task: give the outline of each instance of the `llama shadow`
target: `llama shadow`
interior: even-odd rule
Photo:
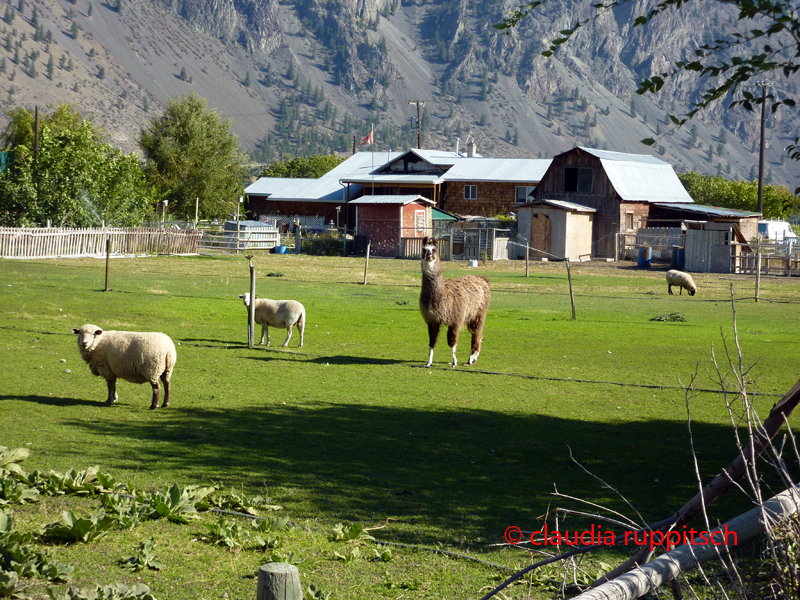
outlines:
[[[339,355],[335,356],[319,356],[307,359],[302,362],[324,365],[354,365],[358,364],[371,365],[415,364],[419,362],[406,360],[367,358],[355,356],[346,356]],[[245,357],[251,360],[266,361],[275,361],[283,360],[297,362],[297,357],[303,358],[302,352],[293,352],[289,349],[277,349],[265,348],[270,352],[271,356],[255,357]]]
[[[0,397],[0,402],[11,400],[16,400],[36,403],[45,405],[66,407],[67,406],[100,406],[104,402],[74,398],[47,396],[30,395],[26,396],[16,396],[4,395]]]

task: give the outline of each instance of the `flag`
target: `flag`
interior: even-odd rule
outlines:
[[[363,140],[360,145],[365,145],[363,144],[372,145],[373,143],[373,129],[371,128],[370,132]]]

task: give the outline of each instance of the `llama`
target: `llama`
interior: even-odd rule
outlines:
[[[456,348],[460,330],[465,324],[472,335],[472,344],[468,365],[475,364],[481,348],[482,332],[491,299],[489,281],[486,277],[468,275],[453,279],[444,279],[437,247],[437,238],[424,237],[423,244],[421,266],[422,270],[422,285],[420,297],[420,310],[423,318],[428,325],[429,339],[429,358],[425,367],[431,367],[435,347],[441,324],[448,325],[447,341],[452,350],[453,361],[451,367],[457,367]]]

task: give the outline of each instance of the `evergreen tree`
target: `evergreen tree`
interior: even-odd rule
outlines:
[[[77,23],[73,20],[70,27],[70,31],[69,34],[72,38],[77,40],[79,32],[79,28]]]
[[[91,18],[92,16],[93,10],[93,6],[91,2],[90,2],[88,6],[87,13],[88,18]]]
[[[106,79],[105,78],[105,70],[103,66],[99,66],[98,69],[97,77],[102,80]]]
[[[630,115],[632,118],[636,118],[637,114],[636,110],[635,99],[632,99],[630,105]]]
[[[54,60],[52,55],[50,55],[47,65],[46,70],[47,68],[47,78],[52,81],[53,79],[55,65],[54,64]]]
[[[243,83],[244,87],[251,87],[251,83],[250,72],[251,71],[247,70],[246,73]]]

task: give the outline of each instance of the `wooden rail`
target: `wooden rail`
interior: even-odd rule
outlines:
[[[66,228],[16,228],[0,227],[0,257],[5,258],[34,259],[72,257],[102,256],[106,255],[106,241],[110,239],[112,252],[116,254],[145,255],[150,254],[197,254],[203,233],[197,230],[187,230],[128,228],[76,229]]]

